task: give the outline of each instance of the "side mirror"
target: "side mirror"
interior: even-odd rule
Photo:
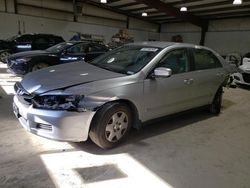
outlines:
[[[64,50],[60,53],[63,55],[67,55],[68,51],[66,50]]]
[[[153,77],[157,78],[158,77],[164,77],[162,78],[170,77],[172,74],[172,70],[168,68],[163,67],[159,67],[155,69],[154,72]]]

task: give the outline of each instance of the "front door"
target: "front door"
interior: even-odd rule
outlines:
[[[187,49],[180,49],[172,50],[165,55],[156,66],[155,68],[160,67],[164,67],[172,69],[172,76],[165,78],[150,78],[150,76],[144,80],[144,92],[145,108],[147,116],[144,120],[147,120],[159,117],[178,112],[192,108],[194,102],[194,91],[192,73],[190,69],[189,57]]]

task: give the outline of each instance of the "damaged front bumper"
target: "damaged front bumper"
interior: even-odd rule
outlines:
[[[16,116],[24,128],[28,131],[34,134],[51,139],[55,140],[66,141],[78,142],[87,140],[91,121],[95,113],[94,111],[76,112],[72,112],[64,110],[53,110],[35,109],[32,105],[28,105],[23,103],[19,100],[17,96],[14,96],[13,105],[13,110]]]

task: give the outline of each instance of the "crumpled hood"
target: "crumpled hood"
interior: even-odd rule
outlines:
[[[21,84],[26,91],[30,93],[34,93],[39,94],[54,90],[59,89],[75,86],[81,84],[93,82],[95,81],[108,79],[113,78],[122,77],[125,75],[106,70],[87,63],[72,63],[54,66],[47,68],[31,73],[27,74],[21,82]]]
[[[42,50],[37,50],[33,51],[29,51],[16,53],[10,56],[9,59],[15,59],[27,57],[30,57],[42,55],[49,55],[49,54],[53,55],[55,54]]]

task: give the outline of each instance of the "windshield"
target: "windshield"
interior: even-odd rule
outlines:
[[[131,46],[127,45],[129,46],[124,46],[116,49],[105,54],[101,56],[100,56],[91,62],[90,63],[94,65],[111,71],[126,74],[130,74],[128,75],[134,74],[139,71],[157,55],[161,49],[162,48],[151,47],[135,46]]]
[[[52,53],[58,53],[71,46],[75,44],[74,43],[68,42],[62,42],[64,43],[60,43],[45,50]]]

